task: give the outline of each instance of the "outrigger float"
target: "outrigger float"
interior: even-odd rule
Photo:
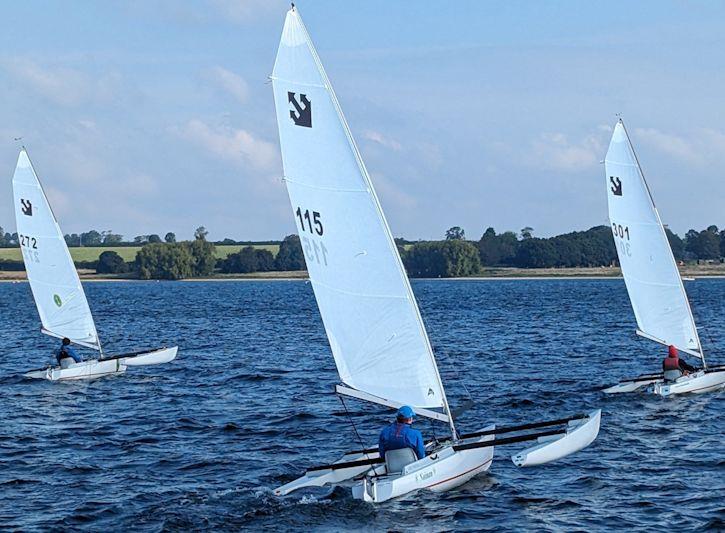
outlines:
[[[687,294],[658,211],[622,120],[616,124],[605,160],[605,170],[609,216],[621,268],[638,327],[636,334],[664,346],[675,346],[678,350],[701,360],[703,368],[673,381],[666,381],[663,373],[654,373],[624,380],[602,391],[608,394],[646,391],[663,397],[686,393],[705,393],[725,388],[725,366],[708,367]]]
[[[373,186],[326,73],[295,6],[287,14],[272,77],[285,180],[311,282],[341,381],[336,390],[337,394],[390,407],[413,406],[418,415],[449,424],[450,438],[428,443],[426,457],[419,460],[410,449],[391,451],[381,458],[375,448],[345,453],[336,463],[308,469],[305,475],[275,490],[281,496],[302,488],[352,482],[354,498],[379,503],[422,488],[441,492],[458,486],[490,468],[495,446],[535,440],[537,444],[513,456],[514,463],[520,466],[540,465],[559,459],[590,445],[598,435],[601,413],[597,410],[585,415],[510,427],[487,426],[475,433],[458,434],[422,318],[394,241]],[[498,438],[501,434],[522,432],[541,428],[549,430]]]
[[[42,324],[41,333],[61,339],[66,337],[74,344],[99,351],[99,358],[76,363],[70,358],[62,358],[60,366],[49,366],[24,373],[25,377],[56,381],[88,379],[123,373],[127,367],[162,364],[172,360],[177,356],[178,347],[163,347],[114,356],[104,354],[88,302],[63,235],[24,147],[20,152],[13,180],[13,190],[17,230],[28,279]]]

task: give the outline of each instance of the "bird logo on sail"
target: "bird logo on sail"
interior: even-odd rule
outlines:
[[[289,111],[290,117],[295,125],[310,128],[312,127],[312,114],[311,103],[305,94],[300,94],[299,103],[296,97],[296,93],[292,92],[288,92],[288,100],[294,108]]]
[[[622,196],[622,183],[620,178],[611,176],[609,177],[612,186],[610,189],[615,196]]]
[[[28,216],[32,216],[32,205],[31,201],[23,199],[21,199],[21,210],[24,215]]]
[[[62,303],[61,297],[57,294],[54,294],[53,299],[56,305],[56,306],[61,307]]]

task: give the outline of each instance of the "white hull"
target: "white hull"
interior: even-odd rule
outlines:
[[[493,446],[455,452],[452,445],[448,445],[424,458],[406,466],[401,474],[385,475],[385,464],[371,469],[363,480],[352,487],[352,494],[355,499],[378,503],[418,490],[423,489],[439,492],[450,490],[465,483],[478,474],[489,469],[493,458]],[[494,435],[487,435],[474,442],[480,442],[493,439]],[[492,430],[496,426],[489,426],[486,430]]]
[[[330,484],[336,485],[358,477],[370,470],[370,465],[364,465],[347,468],[342,468],[334,470],[317,470],[309,471],[303,476],[275,489],[273,494],[280,496],[288,494],[296,490],[307,487],[320,487]],[[349,453],[342,456],[336,463],[350,462],[367,459],[375,459],[379,457],[378,451],[374,451],[366,454],[358,453]]]
[[[654,393],[663,397],[679,394],[690,393],[698,394],[710,392],[725,388],[725,369],[711,372],[700,371],[680,378],[674,382],[669,383],[665,382],[659,382],[654,385],[653,390]]]
[[[629,381],[622,382],[602,390],[607,394],[634,392],[637,391],[644,391],[656,394],[664,397],[677,394],[691,393],[698,394],[716,391],[725,387],[725,368],[721,369],[706,371],[701,370],[692,374],[682,377],[673,382],[667,382],[660,378],[655,378],[647,380]]]
[[[62,381],[71,380],[92,379],[125,372],[126,368],[119,359],[113,359],[109,360],[89,360],[78,363],[70,363],[66,368],[56,367],[51,367],[26,373],[24,377],[40,379],[46,379],[50,381]]]
[[[588,418],[569,422],[566,434],[562,436],[554,436],[540,437],[535,445],[511,457],[517,467],[541,465],[559,459],[576,452],[590,445],[596,438],[599,432],[601,417],[601,410],[590,412]]]
[[[114,357],[98,360],[89,360],[78,363],[71,363],[62,367],[52,367],[31,371],[25,374],[25,377],[37,379],[46,379],[50,381],[64,381],[71,380],[92,379],[111,375],[124,373],[129,366],[142,366],[160,364],[171,361],[177,356],[178,346],[169,348],[161,348],[153,351]]]
[[[661,382],[662,378],[656,378],[651,380],[631,381],[622,382],[602,390],[606,394],[613,394],[634,392],[654,383]]]
[[[122,362],[127,366],[141,366],[162,364],[174,360],[177,354],[178,347],[172,347],[170,348],[161,348],[153,351],[140,354],[129,357],[121,357]]]

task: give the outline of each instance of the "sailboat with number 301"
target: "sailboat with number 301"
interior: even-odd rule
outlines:
[[[169,362],[176,357],[178,347],[161,348],[111,356],[104,354],[91,312],[82,286],[62,233],[24,147],[20,152],[12,183],[13,187],[17,230],[27,275],[42,325],[42,332],[52,337],[67,338],[74,344],[96,350],[100,353],[99,358],[74,363],[70,358],[61,359],[61,366],[50,366],[26,372],[25,377],[46,379],[51,381],[87,379],[122,373],[130,366],[154,365]]]
[[[725,367],[708,368],[689,301],[663,225],[626,130],[623,121],[619,120],[615,127],[605,160],[609,216],[622,272],[638,326],[637,334],[665,346],[674,345],[678,350],[702,360],[703,369],[671,381],[666,381],[662,372],[625,380],[603,391],[609,394],[648,390],[662,396],[686,393],[704,393],[725,387]]]
[[[502,428],[487,426],[467,435],[458,433],[421,315],[379,202],[335,94],[295,6],[287,14],[272,77],[284,172],[284,177],[305,255],[311,283],[342,384],[335,387],[338,394],[393,408],[406,404],[414,407],[418,415],[447,423],[451,437],[427,444],[427,456],[419,461],[410,450],[380,458],[377,447],[347,452],[335,463],[308,469],[304,475],[274,490],[279,496],[302,488],[352,482],[354,498],[377,503],[420,489],[443,491],[459,486],[491,466],[494,446],[536,440],[536,444],[512,457],[517,466],[539,465],[564,457],[589,445],[598,435],[601,411],[566,418]],[[521,433],[544,427],[544,431]],[[498,438],[507,432],[514,436]]]

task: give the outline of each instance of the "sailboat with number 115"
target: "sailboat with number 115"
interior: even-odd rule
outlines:
[[[280,496],[302,488],[352,482],[354,498],[377,503],[420,489],[443,491],[459,486],[491,466],[494,446],[534,440],[537,444],[512,457],[518,466],[545,464],[584,448],[598,436],[601,411],[561,419],[501,428],[489,425],[468,434],[459,434],[419,309],[371,181],[328,78],[295,6],[287,13],[272,78],[285,181],[303,248],[309,275],[341,382],[335,389],[341,397],[349,397],[392,408],[411,404],[418,415],[448,424],[450,437],[427,444],[426,458],[380,456],[376,447],[347,452],[335,463],[309,468],[304,475],[274,490]],[[527,430],[547,427],[546,431],[523,434]],[[504,433],[516,434],[510,437],[497,438]]]

